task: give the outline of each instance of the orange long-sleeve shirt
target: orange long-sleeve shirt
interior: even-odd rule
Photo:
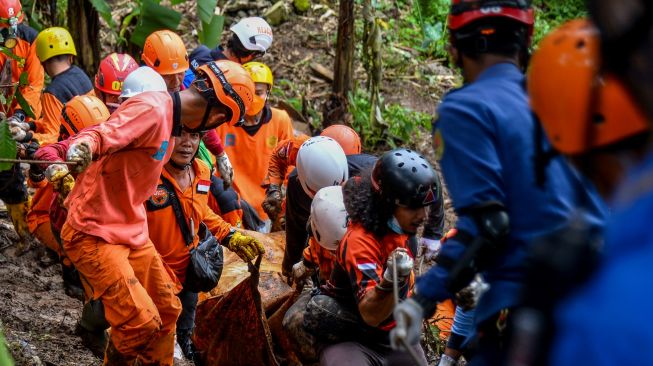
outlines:
[[[19,83],[21,73],[26,71],[28,78],[28,83],[20,88],[21,93],[28,103],[37,119],[41,116],[41,95],[44,85],[44,70],[39,60],[36,55],[36,49],[34,41],[38,33],[35,30],[24,24],[18,24],[17,45],[12,49],[15,55],[25,59],[24,65],[20,66],[17,61],[10,58],[3,53],[0,53],[0,65],[4,65],[9,59],[11,63],[11,81],[15,84]],[[21,109],[16,99],[10,108],[8,115],[12,115],[15,109]]]
[[[198,159],[194,159],[192,166],[195,176],[189,187],[182,191],[174,179],[164,167],[161,175],[171,182],[175,190],[174,194],[178,197],[180,204],[189,225],[192,217],[194,237],[191,245],[187,247],[173,210],[170,194],[160,179],[155,193],[146,201],[147,215],[147,220],[150,238],[166,264],[174,271],[180,282],[184,284],[186,271],[190,256],[190,250],[198,245],[199,239],[198,234],[200,222],[204,222],[212,234],[221,242],[231,231],[231,226],[209,208],[208,201],[211,172],[206,164]]]
[[[54,154],[63,160],[71,143],[82,139],[91,141],[95,159],[88,168],[77,177],[75,187],[66,200],[65,205],[69,210],[66,223],[77,231],[99,237],[109,243],[122,244],[138,247],[146,243],[149,237],[145,208],[143,203],[155,192],[164,163],[169,159],[174,145],[171,135],[173,124],[173,100],[167,92],[147,92],[131,98],[122,104],[105,123],[85,129],[67,140],[39,149],[35,155],[37,159]]]
[[[309,246],[304,249],[303,254],[303,258],[304,262],[309,264],[313,267],[318,267],[320,280],[324,283],[324,282],[328,281],[331,276],[336,258],[335,253],[328,250],[319,245],[319,244],[312,236],[309,241]]]
[[[275,108],[267,108],[263,111],[270,110],[267,121],[264,114],[260,125],[255,133],[250,135],[247,130],[254,127],[235,127],[224,124],[216,129],[223,142],[225,151],[228,155],[234,170],[233,186],[240,196],[256,209],[260,217],[265,220],[269,218],[261,206],[265,196],[265,190],[261,185],[266,177],[271,154],[279,141],[287,139],[294,135],[290,118],[286,112]]]
[[[284,182],[289,167],[296,165],[297,154],[299,149],[304,142],[309,139],[309,136],[302,134],[298,136],[294,136],[286,140],[280,142],[274,150],[271,155],[266,177],[265,176],[264,185],[274,184],[276,185],[280,185]]]

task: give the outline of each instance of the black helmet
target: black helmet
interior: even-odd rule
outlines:
[[[413,208],[423,207],[435,203],[440,194],[439,178],[427,160],[416,152],[408,149],[400,148],[385,153],[376,163],[372,172],[372,185],[375,191],[379,193],[383,199],[393,204]]]

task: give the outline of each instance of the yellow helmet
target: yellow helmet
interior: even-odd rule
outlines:
[[[256,83],[264,83],[268,85],[272,88],[273,84],[273,77],[272,72],[268,66],[263,63],[259,62],[249,62],[242,65],[249,73],[252,79]]]
[[[39,60],[43,62],[54,56],[63,55],[67,54],[77,56],[77,55],[73,39],[69,32],[65,28],[57,27],[53,27],[42,30],[35,39],[36,47],[36,53]]]

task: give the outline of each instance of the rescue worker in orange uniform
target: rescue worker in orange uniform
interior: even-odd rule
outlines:
[[[186,288],[186,273],[190,258],[190,250],[199,244],[200,223],[204,224],[223,246],[234,249],[241,258],[246,261],[254,259],[254,254],[264,250],[261,244],[255,239],[242,234],[236,230],[208,207],[211,172],[205,162],[195,158],[202,134],[182,131],[181,136],[175,138],[175,146],[169,161],[164,165],[156,192],[146,201],[148,228],[150,239],[166,264],[168,265],[184,288],[178,295],[182,305],[182,311],[177,321],[177,341],[187,359],[194,360],[196,355],[191,341],[198,298],[198,293]],[[191,233],[184,233],[174,212],[173,199],[177,200]],[[235,243],[246,243],[243,245],[235,245]],[[193,235],[186,239],[185,235]]]
[[[94,95],[93,84],[86,74],[78,67],[73,64],[73,59],[76,54],[74,42],[69,32],[65,28],[53,27],[44,30],[39,33],[34,42],[36,55],[42,64],[45,71],[51,79],[51,83],[44,89],[41,99],[43,114],[41,119],[36,121],[36,125],[29,123],[24,123],[13,124],[18,127],[12,131],[14,139],[20,141],[35,140],[42,146],[57,142],[61,126],[61,113],[64,104],[77,95]],[[48,247],[59,253],[58,246],[52,243],[52,236],[49,219],[49,208],[52,197],[52,190],[47,187],[37,189],[32,199],[32,203],[26,218],[29,231]]]
[[[225,149],[228,155],[233,159],[232,163],[234,167],[234,187],[236,191],[256,212],[263,222],[266,222],[267,229],[261,227],[255,229],[259,231],[269,231],[270,221],[267,213],[263,210],[262,205],[265,195],[265,189],[260,187],[266,176],[271,155],[279,141],[285,140],[293,136],[293,129],[291,119],[285,111],[270,107],[267,102],[270,93],[273,86],[273,74],[267,65],[257,62],[251,62],[243,65],[249,72],[256,86],[256,93],[253,106],[247,110],[244,126],[220,126],[217,130],[218,134],[225,143]]]
[[[21,85],[18,89],[25,99],[30,107],[34,116],[38,117],[41,113],[40,95],[44,84],[44,71],[37,57],[34,42],[37,32],[23,22],[24,14],[20,0],[0,0],[0,34],[4,40],[2,46],[15,55],[24,59],[24,65],[0,52],[0,92],[8,101],[12,97],[14,86],[19,83],[21,74],[26,73],[28,81],[26,85]],[[11,170],[0,172],[0,199],[4,202],[15,229],[20,239],[17,251],[21,253],[28,249],[29,230],[26,221],[26,216],[29,204],[27,191],[24,184],[25,178],[19,164],[14,164]],[[20,125],[34,120],[18,105],[18,100],[14,99],[8,110],[1,110],[8,118],[9,126],[15,139],[22,145],[21,150],[25,151],[27,156],[35,151],[38,145],[30,143],[31,136],[20,136],[16,138],[14,134],[19,130],[23,130]]]
[[[182,307],[176,295],[180,287],[173,274],[163,262],[150,240],[144,203],[155,191],[164,164],[172,153],[174,142],[170,138],[180,135],[183,127],[196,132],[214,128],[223,123],[234,124],[240,122],[253,101],[254,85],[248,73],[239,64],[227,61],[206,64],[200,68],[198,77],[189,88],[180,92],[146,92],[130,98],[122,104],[105,123],[88,128],[64,141],[41,148],[56,155],[58,159],[77,162],[73,169],[79,173],[74,189],[65,201],[69,211],[61,235],[65,252],[93,291],[92,298],[102,300],[106,319],[111,326],[109,343],[105,352],[105,365],[173,365],[175,323]]]
[[[119,98],[122,90],[122,86],[125,79],[131,72],[138,68],[138,64],[130,55],[126,54],[111,53],[101,61],[94,80],[95,93],[104,103],[111,113],[116,110],[119,104]]]
[[[61,165],[52,165],[44,170],[37,164],[32,164],[30,168],[30,180],[37,184],[45,185],[54,192],[49,211],[51,234],[56,238],[58,251],[61,258],[65,291],[69,295],[85,302],[82,313],[77,325],[76,332],[81,336],[85,344],[95,354],[101,356],[105,350],[108,339],[105,331],[108,327],[103,313],[101,301],[92,299],[92,293],[88,285],[84,288],[79,275],[68,258],[62,253],[60,233],[66,219],[68,211],[63,202],[74,186],[76,178],[65,169],[60,169]],[[60,140],[66,139],[84,129],[104,122],[108,119],[110,114],[106,106],[101,100],[94,96],[83,95],[74,97],[65,104],[62,114]],[[57,155],[47,155],[48,149],[40,149],[35,156],[42,160],[57,160]],[[36,176],[40,176],[40,180]]]
[[[170,92],[186,89],[181,83],[184,76],[184,72],[190,68],[186,48],[182,40],[175,32],[168,30],[158,30],[147,37],[143,49],[142,58],[146,65],[151,67],[163,77]],[[206,149],[215,156],[215,161],[222,180],[218,178],[212,178],[210,206],[214,211],[222,216],[226,221],[239,228],[242,220],[242,211],[239,197],[235,191],[227,189],[232,183],[233,171],[229,158],[225,152],[221,141],[215,130],[209,130],[204,135],[200,150]],[[213,159],[208,159],[207,164],[213,164]]]
[[[397,149],[384,153],[371,170],[367,169],[361,175],[348,181],[344,188],[344,200],[350,220],[349,226],[337,249],[336,264],[327,285],[321,288],[322,294],[314,296],[309,302],[305,322],[309,322],[307,329],[316,329],[329,323],[329,317],[315,318],[316,309],[329,310],[340,309],[354,315],[357,323],[351,334],[339,334],[328,340],[318,336],[318,340],[325,344],[320,353],[320,365],[370,365],[385,364],[392,355],[393,364],[415,364],[406,352],[393,354],[390,344],[389,331],[395,324],[392,314],[395,302],[393,287],[397,285],[400,299],[407,298],[414,284],[413,261],[417,251],[416,231],[427,219],[427,207],[437,201],[439,187],[436,174],[428,162],[417,153],[406,149]],[[424,365],[426,360],[421,346],[412,347]]]

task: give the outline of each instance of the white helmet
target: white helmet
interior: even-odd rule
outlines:
[[[273,40],[273,35],[271,27],[263,18],[257,17],[248,17],[241,20],[230,28],[237,36],[246,49],[252,51],[266,52],[271,45]]]
[[[336,250],[342,238],[345,234],[347,230],[348,217],[343,200],[342,186],[330,186],[321,189],[317,192],[311,204],[310,217],[310,223],[313,236],[322,247],[328,250]]]
[[[153,69],[147,66],[142,66],[132,72],[125,78],[120,96],[122,98],[129,98],[148,91],[167,91],[166,83],[160,74],[159,74]]]
[[[298,152],[296,162],[298,177],[305,192],[312,198],[316,192],[325,187],[343,184],[348,178],[348,163],[344,152],[342,148],[336,141],[331,138],[323,136],[317,136],[307,139],[301,146]]]

